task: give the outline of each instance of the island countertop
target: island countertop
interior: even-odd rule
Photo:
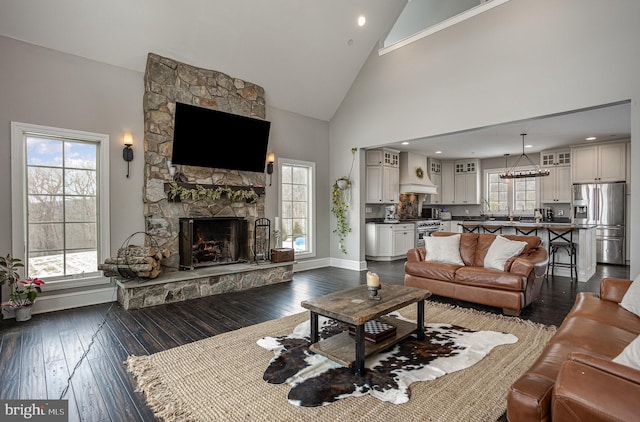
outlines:
[[[548,222],[544,221],[537,223],[534,221],[517,221],[509,222],[511,221],[488,220],[471,220],[467,221],[457,221],[458,224],[470,227],[480,226],[509,227],[537,227],[543,229],[550,227],[571,227],[579,230],[592,229],[597,226],[594,224],[579,224],[555,222]]]

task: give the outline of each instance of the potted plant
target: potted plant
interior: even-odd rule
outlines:
[[[37,278],[29,278],[20,282],[20,276],[17,269],[25,266],[20,259],[11,257],[11,254],[5,257],[0,257],[0,286],[7,282],[10,288],[10,296],[9,300],[4,306],[14,311],[16,321],[25,321],[31,319],[32,306],[35,302],[38,294],[41,290],[40,286],[45,282]]]
[[[337,225],[333,232],[333,233],[338,235],[339,246],[341,251],[345,254],[347,253],[344,243],[347,235],[351,230],[348,221],[347,214],[349,206],[349,193],[345,191],[352,186],[351,185],[350,176],[353,169],[357,148],[351,148],[352,156],[353,154],[351,168],[347,177],[341,177],[336,180],[332,187],[332,206],[331,210],[335,217]]]
[[[38,294],[41,290],[40,286],[46,283],[38,278],[28,278],[28,279],[15,283],[15,284],[10,295],[10,299],[7,306],[14,310],[16,321],[25,321],[31,319],[32,306],[35,302]]]

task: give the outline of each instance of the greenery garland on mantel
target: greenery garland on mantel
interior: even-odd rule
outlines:
[[[165,191],[169,200],[175,202],[189,200],[198,201],[196,200],[216,201],[224,197],[232,201],[239,201],[243,200],[250,203],[255,203],[261,194],[265,193],[265,187],[245,186],[205,185],[178,182],[174,181],[165,184]]]

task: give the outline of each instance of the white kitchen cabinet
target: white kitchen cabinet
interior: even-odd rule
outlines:
[[[442,204],[454,204],[454,162],[447,162],[443,161],[441,164],[441,193],[440,195]]]
[[[540,167],[561,166],[566,166],[571,165],[571,150],[559,150],[557,151],[545,151],[541,152],[540,161]]]
[[[571,203],[572,198],[571,185],[571,166],[553,166],[551,167],[546,167],[550,172],[551,175],[539,178],[541,181],[541,203]]]
[[[412,223],[387,224],[383,223],[366,223],[365,253],[366,259],[377,261],[389,261],[406,257],[407,251],[415,246],[415,225]]]
[[[460,204],[464,205],[469,204],[480,204],[480,177],[479,160],[475,159],[474,160],[454,161],[454,204]]]
[[[578,183],[609,182],[622,181],[626,181],[626,143],[608,143],[602,144],[572,148],[573,163],[572,164],[572,183]]]
[[[399,202],[399,152],[387,149],[366,150],[366,203],[374,203],[393,204]]]
[[[440,160],[428,158],[429,177],[433,184],[437,187],[438,193],[434,194],[430,194],[429,199],[430,204],[442,204],[442,171],[441,164]]]
[[[401,258],[405,257],[408,250],[415,247],[415,224],[394,224],[394,237],[393,248],[392,252],[393,256]]]

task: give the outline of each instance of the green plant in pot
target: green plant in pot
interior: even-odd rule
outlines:
[[[40,286],[45,282],[37,278],[29,278],[20,282],[20,275],[17,269],[25,267],[20,258],[12,258],[11,254],[4,257],[0,257],[0,285],[8,284],[10,288],[10,297],[8,302],[2,306],[13,310],[17,321],[25,321],[31,318],[31,307],[35,302],[38,294],[41,290]]]
[[[345,240],[348,233],[352,231],[348,221],[349,198],[350,198],[348,190],[351,186],[351,182],[350,178],[355,159],[355,155],[357,148],[353,148],[351,148],[352,158],[351,168],[347,177],[341,177],[336,180],[332,187],[332,206],[331,211],[334,215],[336,219],[336,227],[333,231],[333,233],[338,235],[338,241],[341,252],[346,254]]]

